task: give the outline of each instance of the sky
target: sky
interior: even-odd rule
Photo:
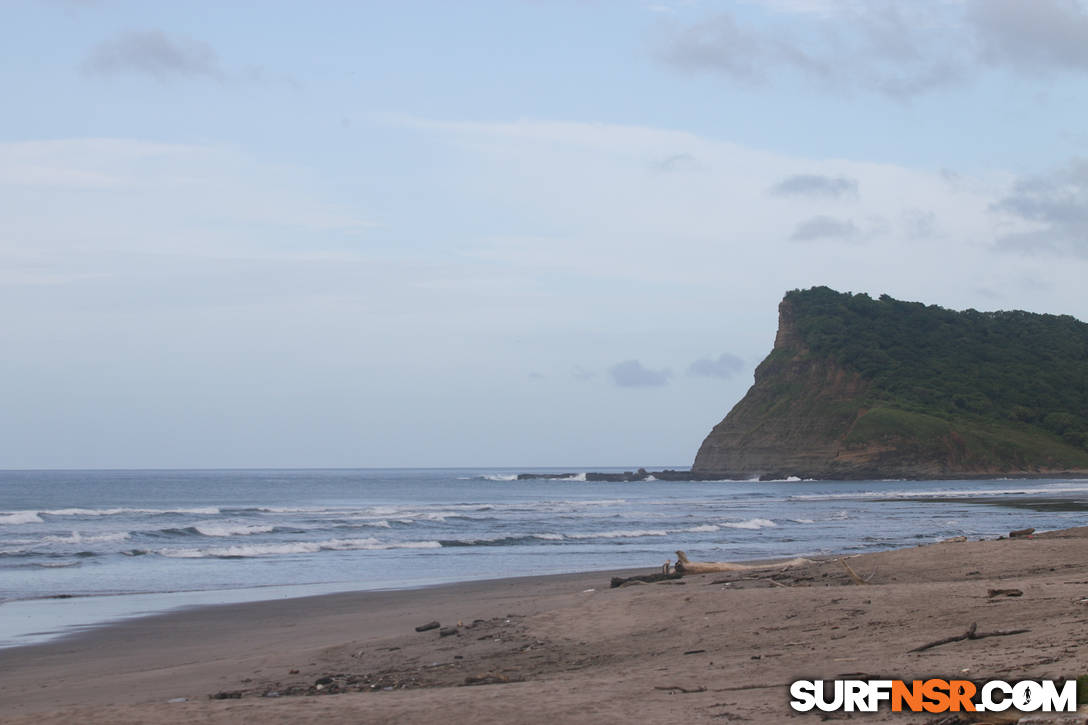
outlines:
[[[778,303],[786,291],[818,285],[962,309],[1016,309],[1088,317],[1088,5],[1077,0],[573,0],[152,3],[120,0],[4,0],[0,33],[0,330],[0,468],[689,466],[705,435],[743,395],[774,340]]]

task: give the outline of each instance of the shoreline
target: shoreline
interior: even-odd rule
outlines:
[[[410,592],[443,587],[565,577],[599,576],[604,581],[616,576],[624,578],[659,570],[652,567],[609,568],[575,571],[452,580],[423,580],[402,585],[359,588],[359,582],[335,582],[304,584],[278,584],[237,589],[216,589],[76,594],[64,594],[0,601],[0,611],[9,622],[32,617],[41,624],[30,627],[24,626],[13,632],[4,629],[4,622],[0,620],[0,654],[8,650],[36,647],[93,634],[101,629],[121,626],[133,620],[167,616],[212,607],[243,607],[269,602],[299,600],[341,595],[363,595],[388,592]],[[783,555],[774,557],[742,558],[732,559],[732,564],[755,565],[788,560],[796,556]],[[56,611],[62,609],[77,610],[82,602],[92,603],[99,612],[93,616],[77,611]],[[845,554],[819,554],[806,557],[817,561]],[[53,611],[36,611],[41,606]]]
[[[270,725],[300,721],[421,723],[441,719],[482,723],[718,722],[743,718],[753,722],[777,722],[790,715],[785,688],[793,679],[858,675],[877,677],[1065,678],[1088,673],[1088,636],[1079,632],[1088,615],[1088,527],[1042,533],[1032,538],[929,544],[847,557],[851,568],[870,583],[858,586],[836,556],[795,566],[691,576],[657,584],[609,588],[611,574],[649,573],[653,567],[471,581],[406,590],[367,591],[195,608],[124,621],[46,643],[0,650],[0,723],[117,722],[234,722],[259,718]],[[1029,633],[962,643],[911,654],[919,644],[962,631],[973,621],[982,632],[1027,626]],[[853,716],[867,722],[926,722],[926,716],[887,712]],[[414,629],[433,620],[453,629],[449,636]],[[990,595],[997,589],[1019,589],[1020,596]]]
[[[303,600],[337,596],[420,591],[429,589],[515,580],[528,580],[552,577],[587,576],[598,574],[605,576],[628,576],[645,571],[641,568],[609,569],[499,577],[485,577],[462,580],[423,580],[399,586],[384,586],[372,588],[359,588],[359,582],[336,582],[305,584],[279,584],[238,589],[179,590],[163,592],[99,593],[72,595],[57,595],[0,601],[0,611],[10,620],[17,619],[21,614],[43,620],[35,631],[9,634],[5,644],[3,626],[0,622],[0,654],[8,650],[37,647],[93,634],[99,630],[122,626],[131,621],[157,617],[165,617],[206,608],[227,607],[245,607],[270,602]],[[37,607],[68,608],[77,609],[83,601],[98,606],[104,611],[90,619],[85,615],[57,612],[42,613],[33,611]],[[16,638],[30,638],[19,643]]]

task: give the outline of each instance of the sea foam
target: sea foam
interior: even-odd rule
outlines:
[[[31,523],[42,523],[43,521],[36,511],[17,511],[11,512],[0,513],[0,524],[13,525]]]
[[[321,541],[291,542],[259,544],[245,544],[225,547],[197,548],[170,548],[158,550],[154,553],[171,558],[239,558],[316,553],[320,551],[335,551],[439,548],[442,544],[437,541],[412,541],[392,543],[383,543],[371,537],[363,539],[336,539]]]

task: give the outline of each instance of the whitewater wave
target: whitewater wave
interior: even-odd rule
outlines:
[[[348,524],[342,524],[338,527],[345,528],[392,528],[390,521],[385,519],[376,520],[368,519],[352,519],[352,523]],[[411,524],[415,522],[409,518],[405,520],[393,520],[398,523],[407,524]]]
[[[482,537],[459,539],[444,539],[439,541],[443,547],[487,546],[530,544],[535,540],[542,541],[570,541],[604,539],[658,537],[681,533],[712,533],[720,530],[720,526],[713,524],[704,524],[691,527],[672,529],[630,529],[575,533],[535,533],[520,535],[511,535],[488,538]]]
[[[41,540],[45,543],[57,543],[61,544],[84,543],[98,543],[114,541],[121,541],[130,538],[129,532],[117,532],[93,535],[85,535],[73,530],[69,536],[47,536]]]
[[[36,511],[16,511],[0,513],[0,524],[13,525],[32,523],[42,523],[43,521]]]
[[[481,517],[472,515],[484,512],[511,512],[548,513],[579,512],[585,509],[618,506],[630,503],[626,498],[573,500],[567,499],[503,503],[466,502],[425,504],[387,505],[377,505],[358,507],[276,507],[226,508],[221,513],[232,515],[251,513],[266,514],[304,514],[323,519],[335,517],[350,521],[384,520],[405,523],[412,521],[430,521],[441,522],[448,518],[460,517],[480,521]],[[662,501],[662,505],[672,502]]]
[[[260,507],[231,509],[227,509],[224,513],[264,513],[287,514],[303,513],[312,514],[332,513],[341,514],[353,511],[354,509],[340,507],[337,508],[305,506],[285,507],[273,507]]]
[[[202,524],[192,527],[196,532],[205,536],[214,537],[245,536],[258,534],[269,533],[275,530],[275,526],[263,525],[254,525],[253,524],[229,523],[214,523]]]
[[[217,507],[199,507],[195,508],[161,509],[125,508],[92,509],[86,508],[69,508],[37,511],[39,515],[56,517],[79,516],[83,517],[102,516],[129,515],[133,514],[154,515],[186,514],[191,515],[217,515],[221,513],[221,509]]]
[[[562,541],[569,538],[563,534],[551,533],[536,533],[532,534],[504,536],[489,538],[448,539],[438,541],[444,548],[455,547],[482,546],[497,546],[531,544],[534,540],[541,541]]]
[[[206,548],[169,548],[157,550],[155,553],[168,558],[245,558],[269,556],[316,553],[322,551],[409,549],[440,548],[442,543],[435,541],[414,541],[390,543],[383,543],[371,537],[363,539],[336,539],[321,541],[254,544]]]
[[[762,518],[754,518],[739,522],[724,522],[719,525],[725,527],[739,529],[747,529],[752,530],[764,528],[775,527],[776,525],[773,521]]]

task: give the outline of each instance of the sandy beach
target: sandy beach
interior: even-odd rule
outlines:
[[[850,557],[848,566],[869,584],[856,583],[838,557],[791,567],[690,576],[678,581],[610,588],[610,572],[495,580],[404,591],[357,593],[202,608],[127,621],[40,645],[0,650],[0,723],[299,723],[619,723],[780,722],[788,717],[821,718],[791,712],[787,688],[794,679],[955,677],[975,680],[1077,677],[1088,672],[1088,527],[1013,539],[936,544]],[[1026,633],[956,642],[911,654],[913,647],[962,633],[974,622],[981,631],[1028,629]],[[933,716],[884,712],[850,718],[867,722],[928,722]],[[454,630],[415,632],[417,626],[433,621]],[[1021,591],[1021,596],[991,595],[996,589]]]

